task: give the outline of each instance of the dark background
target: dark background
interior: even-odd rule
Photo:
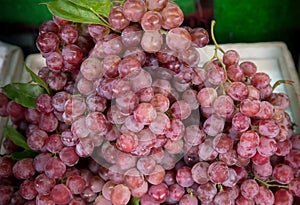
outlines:
[[[300,6],[300,1],[288,0],[231,0],[175,0],[180,6],[185,14],[185,19],[184,24],[192,27],[196,27],[200,26],[209,29],[211,20],[215,19],[217,23],[215,27],[215,35],[219,43],[256,42],[263,42],[282,41],[286,43],[293,57],[296,67],[298,67],[300,50],[300,14],[299,10]],[[24,51],[25,57],[29,54],[38,52],[35,45],[35,40],[38,33],[38,28],[41,23],[52,18],[51,14],[48,11],[46,6],[40,3],[50,0],[0,0],[0,41],[7,42],[21,47]]]

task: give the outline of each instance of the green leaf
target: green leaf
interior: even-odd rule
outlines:
[[[8,97],[9,98],[22,105],[25,107],[30,108],[34,108],[36,107],[35,103],[35,99],[41,94],[42,94],[46,93],[45,89],[36,84],[22,83],[12,83],[3,87],[4,92],[5,92]]]
[[[17,161],[25,158],[33,158],[39,154],[39,152],[32,150],[26,150],[19,152],[15,152],[11,154],[12,159],[17,160]]]
[[[15,143],[13,144],[15,144],[20,147],[24,148],[26,150],[30,150],[29,146],[27,144],[25,137],[11,126],[5,126],[3,132],[3,136],[8,139],[9,139]]]
[[[30,75],[33,81],[46,90],[49,95],[51,94],[50,88],[48,86],[38,75],[36,75],[26,64],[25,67],[26,70]]]
[[[105,25],[92,11],[84,7],[76,5],[70,1],[66,0],[54,0],[56,1],[48,2],[44,2],[47,6],[49,11],[54,15],[69,21],[81,23],[87,23],[100,24]]]
[[[111,5],[111,1],[109,0],[67,0],[81,7],[83,7],[89,10],[96,12],[97,15],[102,15],[100,16],[108,17],[110,12]]]

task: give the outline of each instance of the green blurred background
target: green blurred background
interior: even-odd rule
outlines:
[[[185,24],[192,26],[201,26],[209,29],[211,20],[215,19],[217,23],[215,29],[216,37],[219,43],[252,42],[284,41],[287,45],[293,56],[296,65],[298,65],[298,61],[300,50],[300,14],[299,10],[300,6],[300,1],[290,0],[174,0],[180,5],[186,16]],[[52,18],[45,5],[41,4],[42,0],[0,0],[0,24],[1,22],[0,40],[19,45],[24,49],[25,55],[36,51],[34,42],[37,35],[37,28],[43,22]]]

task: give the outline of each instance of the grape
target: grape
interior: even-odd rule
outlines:
[[[226,191],[221,191],[223,192],[218,192],[214,198],[213,200],[214,204],[219,205],[221,205],[226,204],[231,205],[235,204],[233,199],[231,198],[230,193]]]
[[[161,112],[157,112],[157,116],[152,121],[149,125],[149,129],[155,134],[165,134],[170,127],[171,125],[170,120],[166,114]]]
[[[146,54],[140,46],[135,46],[137,47],[129,47],[124,51],[123,56],[126,57],[133,57],[137,59],[141,64],[141,65],[145,65],[144,64],[146,60]],[[144,71],[143,68],[142,71]]]
[[[145,31],[143,34],[141,41],[141,46],[143,49],[143,50],[147,52],[152,53],[158,52],[161,48],[163,43],[163,38],[159,31]]]
[[[53,20],[49,20],[44,22],[39,26],[39,34],[45,33],[48,32],[58,33],[59,29],[58,25]]]
[[[159,30],[161,29],[162,19],[161,15],[160,13],[156,11],[152,11],[150,10],[145,13],[141,19],[141,23],[140,23],[144,31],[148,31]]]
[[[12,101],[9,101],[6,107],[6,111],[11,118],[17,121],[24,119],[24,110],[25,112],[26,108],[19,104],[14,101],[10,100]]]
[[[157,185],[152,185],[149,187],[148,194],[153,197],[154,201],[159,203],[163,203],[164,202],[168,199],[169,195],[169,191],[167,185],[165,183],[161,183]]]
[[[261,179],[265,179],[269,178],[272,174],[273,170],[273,168],[270,162],[269,161],[266,163],[261,165],[257,165],[253,164],[252,166],[252,170],[255,176],[256,176]]]
[[[230,84],[226,92],[232,99],[237,101],[241,101],[247,98],[249,93],[249,91],[247,87],[244,83],[240,82],[234,82]]]
[[[243,100],[242,100],[240,104],[240,112],[244,115],[248,117],[253,117],[259,112],[260,108],[260,101],[248,98],[247,98]]]
[[[143,16],[147,9],[146,6],[145,2],[141,0],[127,0],[123,5],[123,11],[124,15],[129,21],[134,22],[139,22]]]
[[[194,182],[192,176],[191,168],[186,166],[181,167],[178,171],[177,169],[176,179],[176,182],[183,187],[190,187]]]
[[[126,79],[130,79],[137,76],[141,71],[141,64],[137,59],[133,57],[128,56],[124,58],[123,58],[118,65],[118,71],[121,76],[122,77],[126,77]]]
[[[6,185],[0,185],[0,194],[1,192],[0,199],[0,203],[3,205],[9,204],[13,195],[14,191],[12,186]]]
[[[181,120],[186,119],[191,115],[191,109],[190,105],[186,102],[182,100],[178,100],[171,105],[170,110],[172,117],[177,118]]]
[[[138,100],[139,100],[137,95],[134,92],[130,91],[126,93],[127,94],[120,97],[116,98],[116,105],[120,112],[123,116],[127,116],[133,114],[134,114],[136,120],[139,122],[141,122],[146,123],[140,120],[135,116],[140,114],[136,114],[134,113],[143,112],[144,106],[140,106]],[[153,110],[149,107],[148,107],[149,111]],[[152,114],[154,114],[153,112]],[[151,118],[152,120],[152,117]]]
[[[46,140],[48,137],[48,133],[40,129],[36,129],[27,136],[27,143],[29,147],[33,150],[42,150],[43,146],[44,147]]]
[[[296,149],[292,149],[285,157],[286,163],[288,165],[295,169],[299,169],[300,165],[299,167],[299,161],[300,151]]]
[[[177,27],[178,28],[174,28],[170,29],[166,36],[166,43],[169,48],[174,51],[179,52],[183,52],[187,50],[188,50],[191,45],[191,37],[189,33],[186,29]]]
[[[149,183],[153,185],[157,185],[163,182],[164,180],[164,176],[165,178],[166,171],[161,165],[157,164],[154,169],[153,172],[148,175],[146,175],[146,179]]]
[[[207,182],[207,183],[199,185],[199,186],[196,191],[197,198],[202,202],[200,203],[209,203],[213,201],[213,199],[217,193],[217,190],[216,185],[210,182]]]
[[[214,112],[219,115],[219,116],[227,119],[231,117],[234,111],[234,103],[231,97],[224,95],[220,95],[214,100],[213,105]]]
[[[103,73],[102,72],[102,68],[100,59],[99,59],[95,57],[88,57],[90,58],[86,58],[82,63],[80,67],[81,74],[87,79],[93,81],[97,79],[102,77]]]
[[[110,33],[110,29],[107,27],[102,25],[96,24],[88,24],[88,32],[92,37],[94,39],[97,41],[101,40]]]
[[[18,179],[28,179],[34,175],[35,173],[34,167],[33,164],[33,159],[29,158],[25,158],[16,162],[12,168],[12,172],[14,176]]]
[[[86,204],[84,200],[85,199],[79,198],[81,197],[74,196],[73,198],[69,203],[69,205],[85,205]],[[107,204],[102,204],[105,205]]]
[[[196,146],[204,142],[206,137],[206,135],[202,129],[197,125],[191,125],[187,127],[186,128],[184,138],[186,144],[193,146]]]
[[[256,148],[259,144],[260,139],[259,135],[255,132],[251,130],[245,132],[240,136],[240,140],[239,142],[241,145],[242,146],[246,148]]]
[[[62,54],[64,61],[73,65],[77,65],[80,64],[83,58],[83,52],[81,48],[74,44],[67,44],[62,50]]]
[[[95,200],[94,204],[97,205],[112,205],[111,201],[108,200],[101,195],[98,195],[96,199]]]
[[[49,178],[56,179],[61,178],[64,174],[66,170],[66,165],[57,157],[52,157],[46,162],[45,167],[45,173]]]
[[[288,184],[293,180],[294,176],[294,171],[290,166],[283,164],[276,164],[273,169],[273,172],[272,177],[279,183],[284,184]]]
[[[47,53],[55,51],[58,47],[59,43],[59,38],[57,34],[52,32],[50,32],[40,33],[36,41],[37,46],[41,53]]]
[[[252,77],[256,72],[257,71],[257,67],[253,62],[247,61],[242,62],[239,66],[240,66],[240,68],[244,74],[244,75],[248,77]]]
[[[184,19],[184,15],[182,11],[179,6],[172,2],[168,2],[161,12],[162,18],[162,27],[167,30],[178,27],[182,24]]]
[[[27,200],[31,200],[35,198],[38,193],[35,188],[35,186],[34,181],[27,179],[23,181],[20,186],[20,194],[23,198]]]
[[[156,202],[154,198],[148,194],[146,194],[142,196],[140,202],[141,205],[158,205],[161,203]]]
[[[244,74],[242,70],[241,70],[239,66],[235,65],[230,65],[232,66],[227,67],[227,78],[228,76],[229,80],[234,81],[236,82],[241,81],[244,79]]]
[[[57,91],[61,91],[63,89],[67,82],[67,75],[63,72],[54,72],[50,71],[46,79],[46,83],[47,83],[51,90]]]
[[[206,134],[211,136],[215,136],[220,133],[221,133],[223,129],[225,124],[225,120],[217,115],[216,114],[212,114],[212,115],[208,117],[205,121],[203,125],[203,129]]]
[[[79,160],[79,157],[77,153],[76,154],[76,150],[75,147],[71,146],[73,147],[69,146],[71,147],[65,147],[61,149],[59,153],[59,157],[63,163],[67,165],[68,166],[72,166],[76,165]]]
[[[251,199],[250,200],[255,198],[255,197],[259,192],[259,184],[253,179],[248,179],[244,181],[243,181],[240,187],[240,189],[241,195],[247,199]]]
[[[294,200],[293,197],[293,196],[288,190],[282,189],[280,189],[276,191],[274,195],[274,200],[275,200],[274,204],[277,205],[284,205],[282,204],[288,205],[292,205]]]
[[[289,183],[288,187],[289,191],[295,196],[300,197],[300,178],[295,178]]]
[[[66,185],[62,184],[56,184],[52,189],[50,193],[51,199],[57,204],[67,204],[71,201],[72,197],[72,195],[70,191]]]
[[[4,156],[0,158],[0,177],[7,178],[11,176],[12,176],[13,172],[12,172],[14,164],[14,160],[11,158],[7,156]]]
[[[92,191],[89,187],[86,187],[83,193],[80,194],[80,197],[84,199],[87,203],[92,202],[96,199],[97,195],[97,194]]]
[[[255,198],[255,203],[258,204],[264,204],[269,205],[274,204],[274,200],[275,201],[273,192],[271,190],[264,186],[260,186],[259,189],[259,191]]]
[[[260,89],[264,88],[270,84],[270,79],[269,75],[263,72],[258,72],[254,74],[251,79],[251,84],[258,89]]]
[[[169,186],[169,199],[167,199],[173,201],[177,202],[180,201],[182,197],[183,197],[185,193],[185,189],[181,186],[179,184],[175,183],[176,184],[171,184],[173,185]]]
[[[190,32],[190,33],[192,40],[193,45],[195,45],[197,47],[201,48],[205,46],[209,43],[209,35],[207,31],[203,28],[193,28]]]
[[[236,205],[254,205],[254,200],[248,199],[244,197],[241,195],[239,195],[235,201]]]
[[[202,107],[212,107],[214,101],[217,97],[217,93],[215,89],[208,87],[202,89],[198,92],[197,97],[197,99],[199,103],[201,106]]]
[[[269,162],[270,158],[269,160],[270,157],[267,157],[262,155],[258,152],[256,152],[256,153],[251,159],[253,163],[254,164],[258,165],[262,165],[268,162]]]
[[[213,146],[215,150],[219,153],[225,153],[232,149],[233,147],[233,141],[227,134],[221,133],[217,135],[216,135],[213,140]]]
[[[265,137],[261,136],[260,138],[260,142],[257,148],[257,150],[261,155],[266,156],[273,156],[271,155],[275,154],[277,147],[277,142],[273,139],[272,139]]]
[[[108,20],[111,26],[116,29],[121,30],[128,26],[130,22],[125,16],[121,7],[113,7],[110,11],[109,15]]]
[[[34,180],[34,184],[36,191],[40,194],[45,195],[49,194],[51,190],[54,186],[56,183],[55,179],[50,178],[46,175],[42,173],[43,174],[39,174]]]
[[[286,95],[288,94],[282,93],[272,93],[268,99],[269,102],[275,106],[278,106],[284,110],[288,109],[290,105],[290,100],[288,96]]]
[[[146,0],[146,5],[148,10],[160,11],[166,6],[168,1],[166,0]]]
[[[51,205],[55,205],[55,202],[53,202],[50,196],[51,195],[42,195],[40,194],[36,196],[36,201],[35,201],[37,205],[43,205],[47,204]]]
[[[207,171],[208,177],[212,182],[217,183],[222,183],[226,181],[228,179],[229,175],[229,169],[227,165],[223,162],[219,161],[215,161],[217,162],[214,162],[209,166]]]
[[[197,183],[200,184],[204,184],[208,182],[209,180],[207,175],[207,171],[209,166],[209,163],[202,161],[204,162],[198,162],[192,167],[191,171],[193,180]]]
[[[203,143],[199,145],[199,150],[198,152],[199,158],[205,161],[211,160],[215,159],[218,155],[218,153],[213,147],[213,140],[210,138],[206,138],[204,142]]]
[[[138,122],[144,123],[145,124],[149,124],[157,117],[157,113],[155,109],[152,105],[153,104],[147,103],[140,103],[134,111],[133,113],[134,115],[135,120]]]
[[[127,47],[135,47],[140,45],[142,35],[142,31],[139,27],[131,25],[122,30],[121,36],[123,44]]]
[[[161,112],[165,112],[169,109],[170,103],[169,98],[168,98],[165,96],[159,93],[158,93],[154,95],[150,102],[152,106],[157,110],[155,111]]]
[[[79,143],[77,144],[76,145],[76,149],[75,147],[76,152],[79,157],[83,157],[85,158],[91,156],[94,150],[95,145],[92,139],[88,137],[86,138],[84,138],[80,139]]]
[[[55,115],[54,115],[52,111],[51,113],[42,113],[40,117],[39,127],[42,131],[43,130],[47,132],[52,132],[57,128],[58,124],[58,120]]]
[[[108,132],[109,128],[108,122],[105,116],[100,112],[90,112],[87,116],[85,122],[86,120],[86,125],[89,131],[96,134],[101,135],[99,136],[104,135]]]
[[[220,85],[225,82],[226,78],[226,74],[224,70],[221,66],[217,64],[211,63],[209,67],[206,71],[206,79],[207,87],[211,87]]]
[[[116,143],[117,148],[122,151],[128,153],[134,151],[135,149],[138,145],[138,138],[136,134],[128,131],[128,132],[122,134],[117,138]]]
[[[71,44],[75,43],[78,39],[79,35],[79,32],[77,28],[74,24],[66,24],[62,26],[61,25],[59,35],[63,42],[67,44]]]
[[[240,59],[240,57],[237,51],[235,50],[228,50],[224,53],[223,58],[223,63],[227,66],[225,67],[230,67],[232,65],[237,65]]]
[[[240,132],[244,132],[248,130],[250,126],[251,122],[251,119],[247,116],[246,116],[240,112],[235,113],[232,119],[232,126],[236,131]]]
[[[46,64],[48,68],[52,71],[57,72],[61,71],[63,68],[63,58],[61,53],[56,51],[55,51],[53,52],[52,52],[48,55],[46,57]]]

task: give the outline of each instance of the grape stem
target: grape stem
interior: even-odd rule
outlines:
[[[280,80],[276,81],[272,87],[273,92],[279,85],[284,84],[294,85],[294,81],[288,80]]]
[[[215,53],[214,57],[217,57],[217,50],[219,50],[223,53],[225,53],[225,51],[220,47],[215,38],[214,31],[214,27],[216,23],[216,21],[214,20],[212,20],[211,25],[211,37],[214,43],[215,47]]]
[[[139,205],[140,199],[141,198],[133,197],[132,196],[130,205]]]
[[[221,184],[217,184],[217,187],[220,192],[224,191],[224,189],[222,185]]]
[[[275,180],[265,181],[264,181],[259,178],[255,176],[254,179],[260,183],[261,184],[265,186],[269,189],[271,187],[275,187],[279,188],[288,189],[288,185],[284,185],[276,183],[276,182]]]
[[[218,54],[218,50],[219,50],[224,54],[225,52],[220,46],[217,42],[214,34],[214,27],[216,23],[216,21],[214,20],[212,20],[211,25],[211,37],[215,46],[215,51],[213,56],[211,60],[212,61],[213,59],[217,59],[220,63],[221,64],[223,69],[224,69],[226,76],[226,81],[230,83],[231,82],[228,78],[226,70],[226,67],[222,60],[222,59],[219,58]]]

